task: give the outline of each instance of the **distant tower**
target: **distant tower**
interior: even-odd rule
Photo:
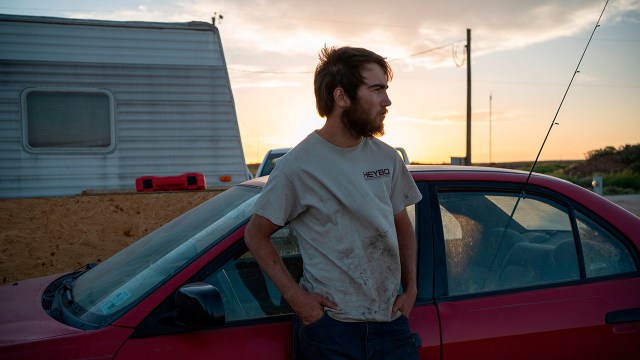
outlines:
[[[471,29],[467,29],[467,41],[466,50],[467,60],[466,58],[467,66],[467,120],[466,143],[466,150],[465,165],[469,166],[472,164],[471,159]]]

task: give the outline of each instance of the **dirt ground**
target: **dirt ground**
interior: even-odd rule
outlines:
[[[0,284],[6,284],[25,279],[75,270],[89,263],[98,263],[153,230],[159,227],[191,208],[214,196],[221,191],[212,191],[86,195],[52,198],[16,199],[0,199]]]
[[[631,195],[614,195],[606,196],[606,198],[622,207],[636,215],[640,217],[640,194],[635,194]]]
[[[218,194],[221,191],[198,191],[193,192],[139,193],[87,195],[53,198],[19,199],[0,199],[0,285],[25,279],[75,270],[89,263],[99,263],[121,249],[189,209]],[[640,195],[610,197],[611,200],[640,216]]]

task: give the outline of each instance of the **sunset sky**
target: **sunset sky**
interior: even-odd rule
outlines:
[[[84,0],[0,0],[0,13],[74,18],[168,22],[210,21],[216,14],[224,16],[216,22],[221,35],[235,101],[246,162],[259,162],[268,149],[293,146],[325,122],[316,113],[313,92],[313,75],[319,49],[325,45],[366,47],[389,59],[395,74],[389,90],[392,103],[385,121],[386,134],[382,139],[391,145],[405,147],[412,161],[424,163],[449,163],[451,156],[464,157],[466,150],[466,90],[467,76],[465,60],[466,29],[471,28],[472,86],[472,161],[478,163],[534,160],[607,0],[497,0],[475,1],[397,0],[393,1],[297,0],[116,0],[106,1]],[[541,156],[541,160],[564,160],[583,159],[587,151],[604,147],[640,143],[640,0],[610,0],[594,35]]]

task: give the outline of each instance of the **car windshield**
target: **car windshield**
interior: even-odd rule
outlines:
[[[70,307],[70,311],[76,319],[95,328],[105,326],[114,320],[197,258],[247,221],[251,214],[252,207],[261,189],[244,186],[236,186],[218,195],[147,235],[82,275],[73,284],[73,303]]]
[[[288,150],[278,151],[270,152],[263,161],[261,165],[259,173],[258,172],[257,177],[263,176],[270,175],[274,169],[276,165],[276,163],[281,157],[285,155]]]

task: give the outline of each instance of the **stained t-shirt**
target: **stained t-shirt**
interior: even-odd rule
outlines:
[[[289,222],[297,234],[304,266],[300,285],[308,291],[326,296],[339,306],[338,310],[326,309],[332,317],[344,321],[391,321],[400,314],[392,314],[392,307],[401,285],[400,255],[393,216],[421,199],[421,194],[397,151],[376,138],[364,138],[357,146],[346,148],[334,146],[314,132],[279,160],[254,207],[256,213],[281,226]]]

